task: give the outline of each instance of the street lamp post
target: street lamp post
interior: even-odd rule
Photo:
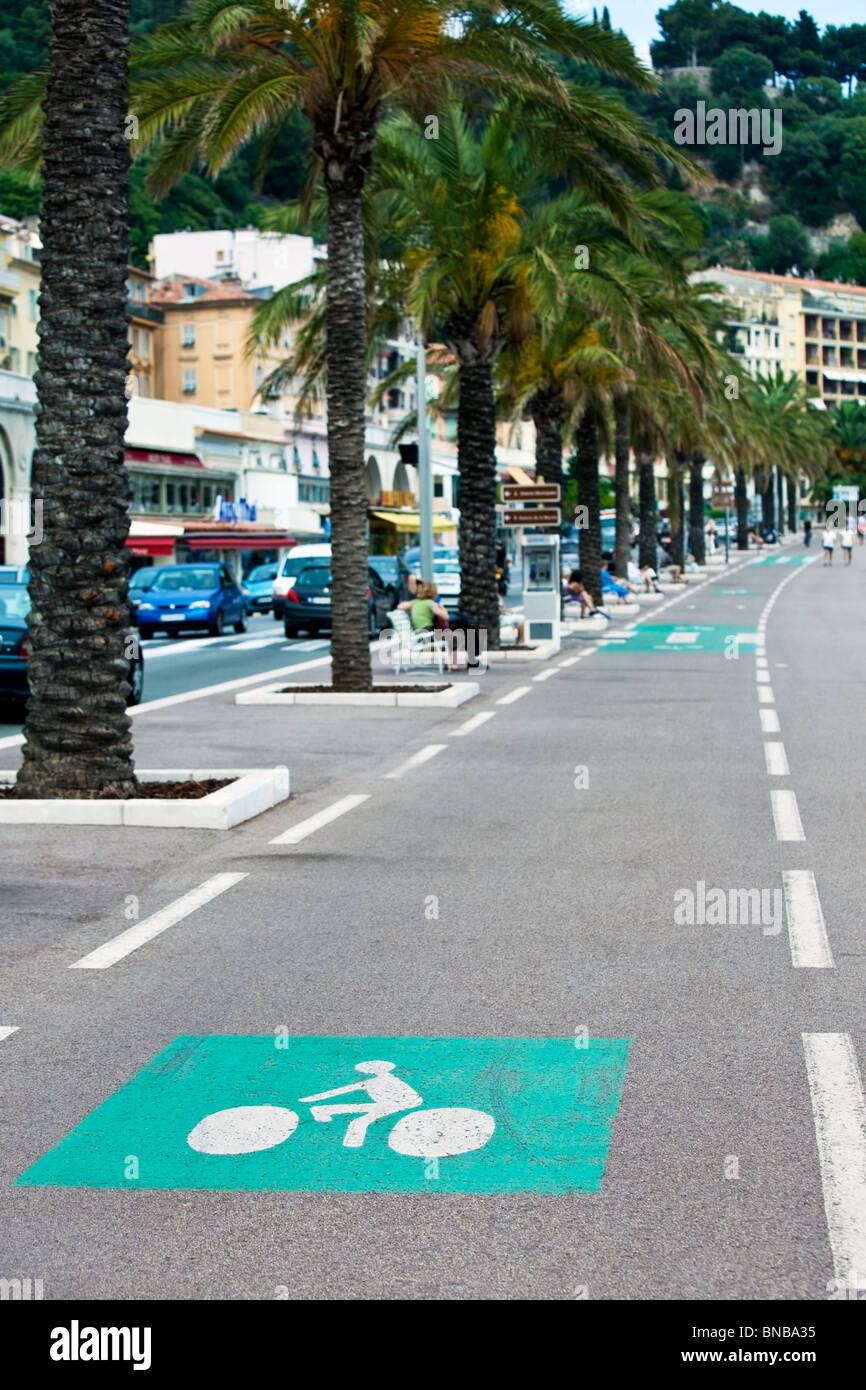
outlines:
[[[433,582],[433,489],[429,435],[427,426],[426,401],[425,345],[420,331],[417,338],[416,363],[416,401],[418,436],[419,519],[420,573],[423,581]]]

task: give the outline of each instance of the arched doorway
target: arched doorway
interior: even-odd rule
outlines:
[[[379,503],[382,491],[382,481],[377,459],[372,455],[368,457],[365,469],[365,489],[368,502]]]
[[[402,460],[396,466],[394,476],[393,491],[399,493],[406,493],[414,496],[414,490],[407,467]]]

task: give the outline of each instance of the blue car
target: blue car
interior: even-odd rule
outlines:
[[[225,565],[212,563],[160,566],[159,574],[138,604],[137,616],[140,635],[143,641],[162,631],[176,637],[182,631],[203,627],[213,636],[220,636],[228,624],[238,633],[246,631],[244,599],[240,588]]]
[[[25,569],[0,565],[0,700],[25,700],[30,694],[28,675],[29,637],[27,618],[31,604],[28,586],[29,575]],[[129,705],[140,703],[143,687],[143,659],[139,650],[130,658],[129,679],[131,689]]]
[[[140,601],[158,576],[161,568],[157,566],[143,566],[134,572],[130,577],[128,585],[128,597],[132,613],[133,622],[137,622],[137,612]]]
[[[255,567],[248,573],[241,586],[246,612],[250,614],[257,612],[268,612],[274,607],[273,587],[279,566],[275,563],[266,563]]]

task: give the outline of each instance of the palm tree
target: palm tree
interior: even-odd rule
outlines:
[[[831,428],[826,413],[811,407],[805,385],[795,376],[785,377],[781,371],[772,376],[759,375],[749,383],[746,395],[750,443],[757,477],[762,485],[763,521],[764,526],[774,526],[776,518],[776,489],[774,472],[796,478],[803,472],[814,478],[822,475],[832,458]]]
[[[372,677],[366,625],[366,512],[364,486],[364,435],[366,320],[362,199],[384,115],[395,108],[412,109],[421,140],[427,113],[441,111],[443,81],[464,80],[493,91],[517,90],[541,109],[556,106],[574,116],[567,91],[548,59],[550,51],[565,53],[647,87],[653,84],[623,37],[565,17],[557,0],[523,0],[468,6],[445,0],[314,0],[276,6],[273,0],[193,0],[180,19],[157,33],[136,62],[142,143],[159,140],[150,175],[158,191],[198,164],[215,175],[254,134],[276,141],[290,112],[300,109],[310,120],[314,161],[307,184],[309,193],[321,178],[327,202],[326,383],[333,556],[332,680],[335,690],[370,688]],[[587,96],[585,105],[602,113],[595,122],[577,121],[576,132],[601,126],[604,149],[615,146],[621,130],[628,146],[633,118],[611,121],[609,98]],[[486,502],[489,485],[474,473],[465,477],[464,503]],[[479,435],[486,448],[492,424],[482,388],[476,389]],[[483,382],[489,348],[487,344],[478,363],[466,373],[467,412],[475,380]],[[598,155],[589,160],[590,173],[600,179]],[[487,549],[479,542],[479,563]]]
[[[43,501],[44,540],[32,548],[29,562],[31,596],[29,677],[32,693],[26,717],[23,764],[17,780],[18,796],[83,798],[132,795],[135,786],[129,716],[129,617],[126,595],[129,484],[124,462],[127,362],[128,144],[124,134],[128,103],[128,5],[126,0],[89,0],[84,26],[79,0],[52,0],[50,62],[43,122],[44,186],[41,215],[42,259],[37,439],[32,471],[32,493]]]

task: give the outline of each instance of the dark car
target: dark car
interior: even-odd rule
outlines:
[[[408,581],[411,571],[403,556],[393,555],[372,555],[368,557],[368,565],[376,572],[385,588],[390,591],[392,598],[392,609],[400,602],[408,600],[411,596]]]
[[[225,565],[210,563],[161,566],[157,577],[139,603],[137,613],[139,630],[143,641],[160,631],[168,632],[170,636],[177,636],[181,631],[203,627],[213,636],[221,636],[226,625],[232,624],[236,633],[246,632],[244,599],[240,588]]]
[[[329,561],[324,559],[319,561],[311,560],[300,571],[286,594],[284,628],[287,637],[295,637],[302,629],[315,636],[324,628],[331,629],[331,592],[332,574]],[[367,610],[369,636],[376,637],[388,624],[388,614],[394,606],[390,592],[374,569],[368,566]]]
[[[137,622],[137,610],[142,598],[152,585],[160,572],[160,566],[143,566],[134,572],[130,577],[128,585],[128,596],[132,612],[133,622]]]
[[[275,562],[262,564],[255,567],[247,574],[241,585],[246,612],[251,615],[256,612],[265,613],[270,612],[273,607],[273,584],[280,566]]]
[[[17,571],[26,578],[17,582],[10,580],[8,566],[0,568],[0,699],[26,699],[30,693],[28,676],[29,640],[27,617],[31,607],[25,571]],[[143,660],[137,640],[132,633],[129,644],[131,650],[129,679],[131,687],[129,705],[140,703],[143,686]]]

